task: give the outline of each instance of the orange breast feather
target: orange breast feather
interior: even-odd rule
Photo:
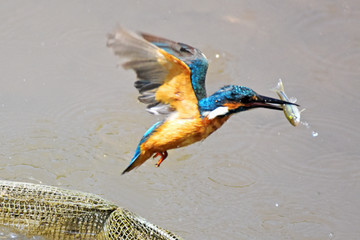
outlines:
[[[142,144],[141,149],[144,153],[148,151],[157,152],[162,152],[167,150],[186,146],[198,141],[202,140],[209,136],[212,133],[223,125],[229,117],[229,116],[222,117],[224,118],[209,119],[205,117],[204,119],[200,118],[182,119],[177,118],[165,121],[149,138],[147,141]]]

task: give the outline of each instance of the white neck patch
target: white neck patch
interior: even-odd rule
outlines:
[[[217,107],[217,108],[210,112],[208,111],[209,112],[204,112],[203,115],[208,117],[208,119],[213,119],[217,117],[218,116],[222,116],[228,113],[229,112],[228,107]]]

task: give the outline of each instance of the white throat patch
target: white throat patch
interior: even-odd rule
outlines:
[[[228,107],[217,107],[217,108],[210,112],[208,111],[209,112],[204,112],[203,115],[208,117],[208,119],[213,119],[217,117],[218,116],[222,116],[228,113],[229,112]]]

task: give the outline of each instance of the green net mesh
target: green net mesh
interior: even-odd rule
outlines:
[[[94,194],[42,185],[7,181],[0,180],[0,224],[15,228],[27,236],[43,236],[49,239],[139,239],[169,239],[174,240],[180,238],[174,234],[148,222],[143,218],[125,209],[118,207],[112,203]]]

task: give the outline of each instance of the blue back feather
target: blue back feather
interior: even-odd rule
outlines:
[[[190,64],[187,63],[189,67],[191,70],[191,80],[194,91],[198,101],[206,97],[205,80],[207,70],[208,66],[206,59],[202,58],[197,58],[199,59],[192,60]]]

